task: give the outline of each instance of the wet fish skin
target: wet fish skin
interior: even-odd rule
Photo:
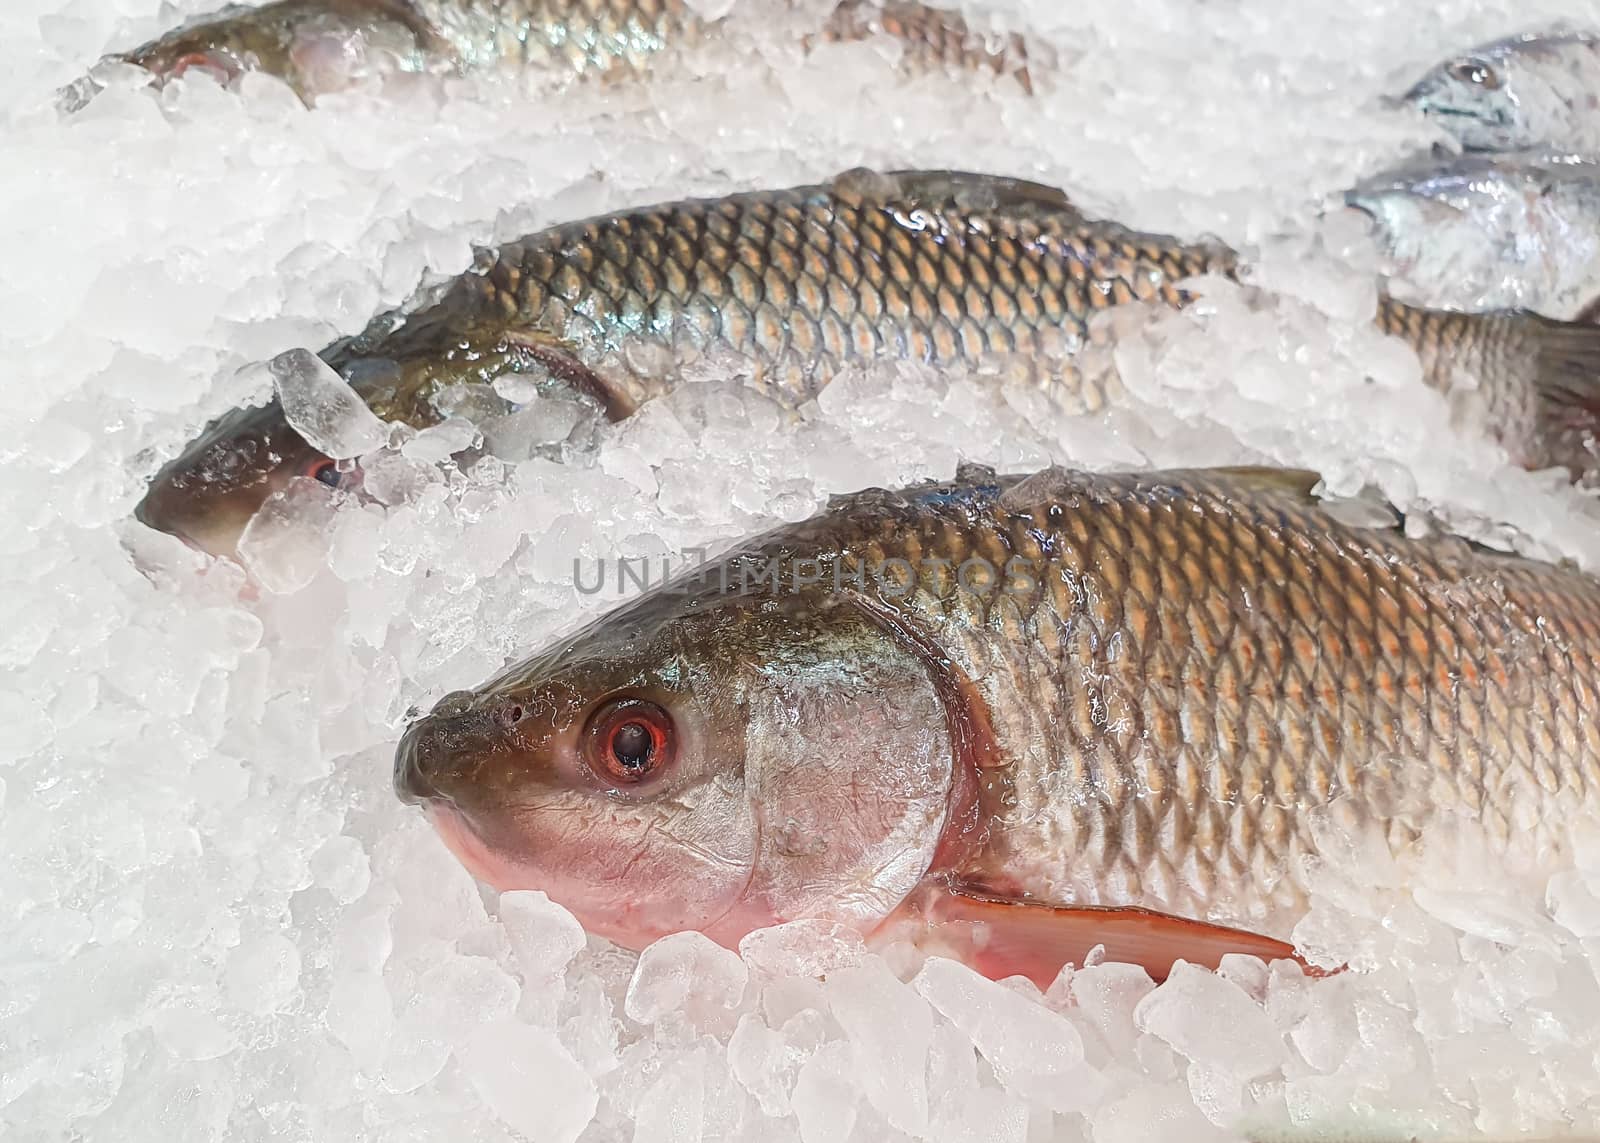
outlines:
[[[162,84],[193,69],[208,71],[226,83],[250,70],[278,76],[307,101],[376,75],[438,70],[447,59],[448,47],[406,0],[277,0],[258,7],[233,6],[191,21],[150,42],[111,58],[145,68]],[[93,81],[70,88],[66,106],[70,111],[93,96]]]
[[[473,873],[501,889],[543,888],[595,930],[636,948],[677,924],[732,945],[750,928],[807,915],[836,920],[878,938],[910,935],[998,977],[1019,970],[1040,981],[1130,923],[1144,933],[1108,950],[1164,971],[1173,958],[1288,934],[1306,906],[1298,863],[1318,850],[1318,817],[1374,829],[1401,847],[1457,814],[1477,823],[1496,850],[1525,843],[1559,855],[1567,828],[1600,792],[1600,728],[1586,715],[1600,695],[1600,585],[1576,571],[1489,552],[1453,538],[1408,539],[1398,529],[1355,526],[1309,498],[1315,475],[1253,469],[1093,475],[1056,469],[1016,478],[968,468],[952,483],[838,497],[821,515],[752,540],[693,577],[635,599],[473,690],[452,696],[407,731],[396,758],[397,793],[422,806]],[[618,777],[593,729],[635,701],[664,713],[669,735],[648,771]],[[958,578],[976,557],[996,574]],[[974,919],[986,926],[987,942],[963,941]]]
[[[1573,28],[1519,34],[1481,45],[1434,67],[1397,101],[1421,110],[1467,150],[1504,152],[1544,147],[1570,151],[1592,151],[1600,146],[1600,36]]]
[[[1600,293],[1600,163],[1570,155],[1531,151],[1511,156],[1467,155],[1449,159],[1424,156],[1362,181],[1346,195],[1347,203],[1371,216],[1399,274],[1433,303],[1475,309],[1518,307],[1560,318],[1573,318]]]
[[[845,368],[901,359],[978,372],[1004,384],[1040,386],[1067,411],[1097,412],[1126,397],[1107,351],[1116,333],[1093,315],[1126,302],[1185,305],[1184,281],[1202,275],[1235,276],[1239,258],[1224,246],[1144,233],[1085,215],[1056,187],[966,172],[852,172],[821,185],[667,204],[561,225],[482,254],[476,267],[408,317],[379,319],[365,334],[323,352],[381,418],[423,427],[463,404],[490,418],[513,412],[490,386],[509,375],[532,381],[546,394],[575,394],[617,420],[699,371],[745,377],[785,408],[799,409]],[[1424,352],[1427,383],[1490,407],[1486,429],[1529,465],[1580,463],[1587,457],[1537,436],[1538,417],[1501,420],[1497,412],[1551,402],[1567,417],[1590,402],[1600,330],[1561,328],[1524,315],[1427,315],[1384,298],[1379,322]],[[185,477],[202,455],[190,450],[158,476],[144,517],[152,526],[192,537],[203,530],[219,555],[270,491],[315,461],[299,457],[269,478],[251,468],[248,489]],[[270,457],[286,437],[277,406],[236,415],[241,446],[253,458]],[[227,438],[226,423],[213,432],[211,449]],[[175,481],[201,496],[168,493]],[[204,462],[211,473],[226,469],[215,457]]]
[[[692,48],[723,23],[703,20],[682,0],[277,0],[257,8],[231,7],[189,23],[116,59],[147,68],[163,83],[196,66],[227,80],[253,70],[283,78],[307,102],[375,76],[398,73],[466,74],[498,69],[566,80],[603,75],[642,75],[661,53]],[[994,43],[970,29],[959,13],[905,0],[844,0],[815,39],[831,43],[887,35],[902,41],[909,69],[985,70],[1014,76],[1031,90],[1027,44],[1016,35]],[[93,81],[68,89],[63,104],[72,111],[93,96]]]

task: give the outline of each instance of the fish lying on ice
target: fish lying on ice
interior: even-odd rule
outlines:
[[[1468,150],[1509,151],[1546,147],[1563,151],[1600,152],[1600,36],[1586,31],[1563,29],[1521,34],[1479,46],[1434,67],[1395,102],[1418,108]]]
[[[197,68],[227,82],[247,71],[261,71],[286,81],[306,102],[372,78],[395,74],[463,74],[494,69],[524,71],[561,78],[640,73],[661,53],[692,47],[721,23],[702,19],[686,0],[278,0],[255,8],[232,7],[184,25],[147,44],[112,58],[146,68],[162,83]],[[902,42],[907,67],[989,71],[1014,75],[1029,88],[1027,44],[1016,35],[994,42],[970,29],[958,13],[905,0],[843,0],[819,34],[823,41],[853,41],[886,34]],[[77,106],[93,94],[94,82],[70,90],[66,105]]]
[[[1094,475],[1057,469],[1017,478],[968,467],[952,482],[842,496],[810,521],[784,526],[618,608],[474,690],[449,695],[404,735],[394,766],[399,796],[423,806],[449,846],[478,877],[499,889],[542,888],[592,930],[635,949],[673,930],[697,929],[730,946],[756,927],[815,917],[960,957],[995,978],[1021,972],[1042,986],[1095,945],[1161,975],[1176,957],[1212,965],[1227,951],[1280,957],[1305,901],[1297,870],[1319,844],[1314,818],[1332,810],[1403,847],[1451,815],[1465,815],[1497,846],[1516,840],[1559,854],[1566,828],[1600,790],[1600,724],[1586,714],[1600,698],[1600,584],[1578,572],[1477,549],[1455,538],[1407,539],[1398,528],[1359,527],[1310,498],[1316,475],[1266,469]]]
[[[514,416],[514,405],[498,396],[510,379],[552,394],[576,394],[615,420],[672,388],[697,367],[720,362],[793,409],[812,398],[846,366],[906,360],[981,371],[1005,382],[1044,386],[1067,409],[1095,412],[1123,396],[1114,370],[1082,367],[1101,326],[1089,320],[1099,310],[1134,301],[1182,306],[1186,278],[1235,272],[1238,258],[1223,246],[1143,233],[1083,215],[1058,189],[993,176],[939,172],[854,172],[823,185],[670,204],[562,225],[487,253],[433,304],[324,353],[380,418],[423,427],[457,406]],[[1378,321],[1419,350],[1431,385],[1446,391],[1459,382],[1518,463],[1586,470],[1600,331],[1519,314],[1475,315],[1416,309],[1385,299]],[[301,475],[348,487],[360,474],[344,474],[291,428],[277,399],[221,418],[157,476],[139,509],[140,519],[216,554],[231,554],[246,522],[272,493]]]
[[[1600,295],[1600,162],[1567,155],[1533,152],[1515,155],[1467,155],[1445,160],[1425,156],[1363,181],[1345,196],[1348,204],[1370,215],[1398,273],[1432,303],[1474,308],[1518,307],[1564,319],[1576,316]]]

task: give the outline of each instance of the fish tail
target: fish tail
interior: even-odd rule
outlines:
[[[1536,336],[1536,360],[1533,385],[1544,463],[1567,467],[1577,480],[1600,467],[1600,456],[1596,452],[1596,442],[1600,440],[1600,325],[1540,319]]]
[[[1600,429],[1600,326],[1541,319],[1537,342],[1537,364],[1535,378],[1535,390],[1547,416],[1562,422],[1580,420]]]

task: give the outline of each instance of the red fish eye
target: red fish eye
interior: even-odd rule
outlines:
[[[671,761],[675,748],[675,735],[672,721],[664,710],[652,703],[637,698],[622,698],[606,703],[590,717],[584,736],[584,756],[594,773],[605,782],[617,784],[635,784],[658,772]]]
[[[336,489],[340,482],[340,474],[335,461],[325,458],[320,458],[307,465],[306,473],[309,477]]]

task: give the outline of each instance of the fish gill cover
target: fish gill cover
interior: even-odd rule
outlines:
[[[1372,327],[1379,258],[1361,218],[1331,209],[1347,186],[1433,142],[1431,128],[1378,102],[1433,61],[1519,25],[1585,18],[1584,6],[1545,1],[1062,5],[1051,0],[968,6],[972,24],[1038,36],[1059,58],[1032,90],[985,75],[905,75],[883,40],[796,49],[827,7],[734,3],[727,36],[665,66],[648,86],[542,86],[503,76],[436,77],[304,103],[280,82],[248,73],[224,90],[203,69],[155,93],[133,69],[111,67],[98,96],[67,118],[53,95],[102,55],[153,38],[176,14],[157,0],[14,0],[0,14],[9,67],[0,76],[0,413],[0,536],[0,1134],[10,1139],[942,1140],[1233,1139],[1247,1126],[1457,1139],[1598,1128],[1600,846],[1574,821],[1575,854],[1553,873],[1533,853],[1488,862],[1467,825],[1416,859],[1331,817],[1316,824],[1324,856],[1302,869],[1311,907],[1292,935],[1309,960],[1354,970],[1323,979],[1237,957],[1215,974],[1182,965],[1158,988],[1139,968],[1091,962],[1039,991],[809,925],[755,934],[736,953],[685,934],[633,955],[586,936],[571,915],[536,893],[485,894],[389,786],[394,747],[410,717],[617,601],[577,590],[574,563],[672,557],[809,515],[834,494],[951,476],[963,460],[1011,470],[1275,463],[1318,470],[1335,494],[1378,487],[1416,529],[1441,520],[1482,540],[1600,567],[1593,508],[1559,476],[1524,473],[1420,384],[1416,356]],[[218,413],[271,393],[263,359],[353,334],[424,281],[468,268],[472,245],[643,202],[815,181],[854,166],[993,170],[1070,188],[1075,200],[1140,229],[1217,237],[1256,256],[1250,284],[1209,283],[1200,306],[1156,317],[1119,343],[1116,363],[1137,401],[1100,418],[1067,418],[1039,395],[906,366],[844,376],[794,423],[765,397],[714,373],[557,460],[450,462],[463,429],[450,419],[363,461],[361,500],[308,478],[256,519],[240,566],[207,559],[131,520],[147,479]]]

